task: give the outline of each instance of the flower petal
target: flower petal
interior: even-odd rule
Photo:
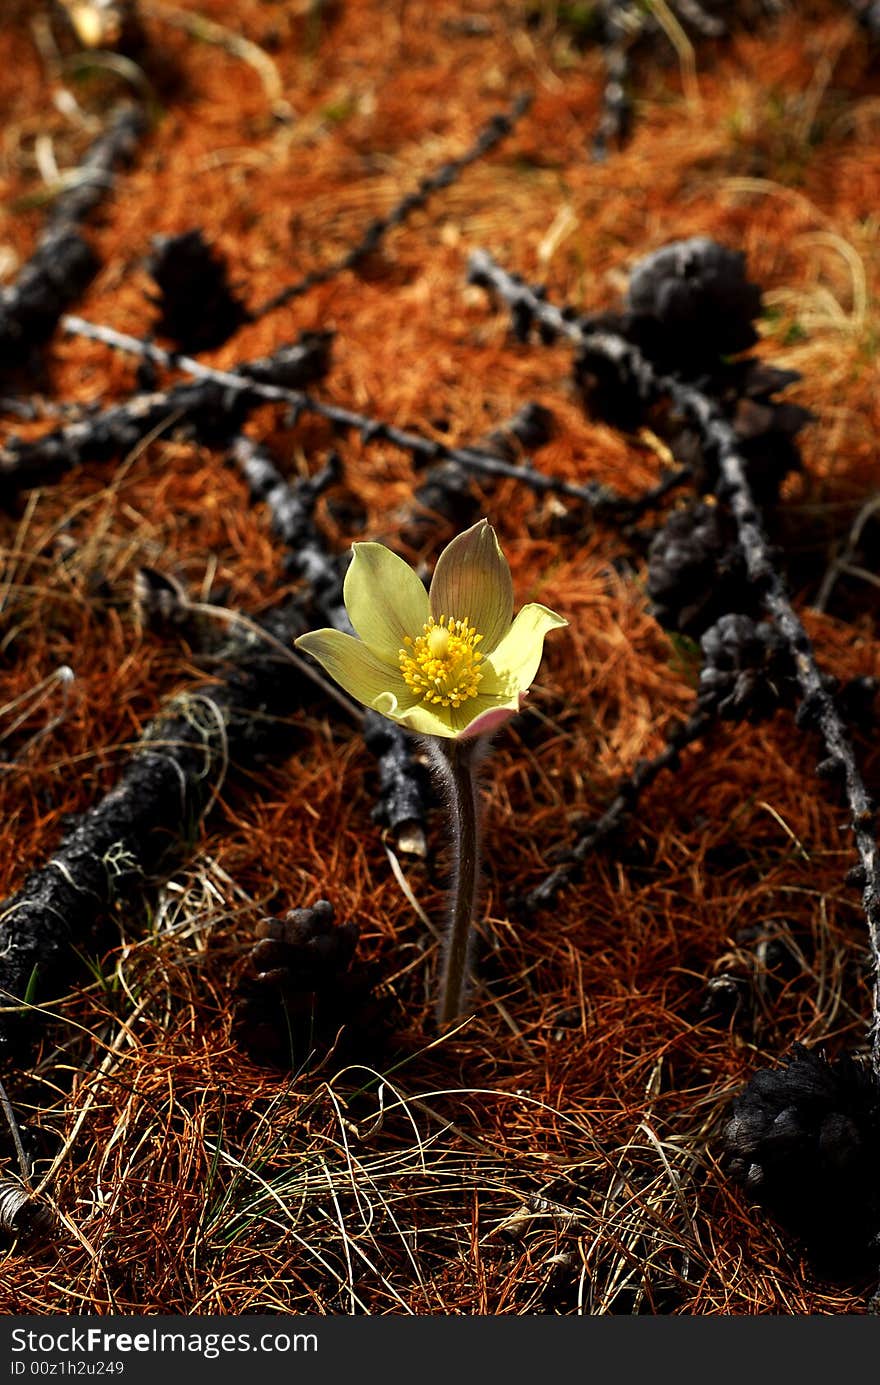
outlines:
[[[427,593],[414,570],[402,559],[381,543],[353,543],[353,558],[345,577],[343,595],[346,608],[353,627],[364,643],[373,653],[398,669],[398,654],[403,645],[404,636],[414,637],[420,634],[429,614]]]
[[[380,697],[389,693],[405,702],[410,693],[398,669],[385,663],[359,639],[333,629],[323,629],[302,635],[295,642],[296,648],[309,654],[318,661],[340,686],[356,700],[371,708]]]
[[[509,566],[502,552],[493,528],[483,519],[453,540],[438,558],[430,589],[430,609],[435,621],[442,616],[464,619],[483,637],[480,647],[482,654],[489,655],[509,629],[513,615],[513,589]]]
[[[515,715],[521,708],[522,703],[525,699],[524,693],[514,701],[499,702],[478,714],[459,734],[459,739],[471,739],[481,735],[492,734]]]
[[[399,704],[393,694],[384,694],[374,705],[376,710],[416,733],[450,739],[464,739],[493,730],[517,713],[520,705],[520,697],[506,698],[479,695],[468,700],[456,709],[417,703],[407,706]]]
[[[542,658],[544,637],[550,630],[567,626],[568,622],[544,606],[532,602],[521,609],[509,630],[483,665],[484,673],[482,688],[485,693],[510,696],[527,691],[536,674]]]

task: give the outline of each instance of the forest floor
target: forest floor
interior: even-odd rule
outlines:
[[[517,602],[542,601],[570,622],[551,638],[527,710],[500,733],[485,769],[485,878],[477,981],[465,1023],[438,1037],[433,1010],[445,884],[444,812],[431,809],[425,856],[408,853],[372,820],[376,767],[350,717],[320,697],[287,717],[285,754],[229,773],[172,872],[116,905],[95,933],[74,943],[67,983],[43,996],[27,1050],[10,1055],[1,1074],[55,1225],[37,1240],[8,1236],[0,1255],[0,1310],[9,1313],[864,1314],[879,1276],[828,1279],[726,1172],[720,1139],[733,1099],[755,1070],[777,1066],[794,1042],[864,1053],[871,1009],[865,917],[845,874],[856,859],[840,798],[814,774],[819,742],[785,710],[758,724],[718,722],[643,794],[626,832],[592,853],[552,906],[521,918],[508,902],[536,886],[581,820],[600,816],[638,760],[660,752],[669,718],[689,715],[699,672],[699,647],[657,624],[646,591],[646,537],[600,521],[558,524],[563,502],[507,477],[479,494],[511,565]],[[824,578],[876,483],[880,164],[880,70],[875,49],[846,6],[821,0],[731,25],[730,36],[677,48],[662,34],[634,61],[632,134],[600,161],[590,154],[605,81],[601,47],[574,41],[566,6],[517,0],[342,0],[331,7],[257,0],[148,0],[142,7],[145,46],[135,57],[84,56],[55,10],[11,0],[0,35],[0,271],[9,285],[39,238],[57,178],[76,166],[115,100],[145,101],[152,123],[85,229],[101,267],[72,310],[86,319],[144,338],[157,317],[144,264],[152,236],[201,229],[250,307],[341,254],[423,177],[470,147],[483,124],[525,90],[534,100],[506,139],[384,237],[377,251],[199,356],[222,369],[271,352],[306,328],[336,333],[318,397],[449,443],[474,443],[533,400],[553,413],[553,438],[532,454],[541,471],[635,495],[658,480],[668,459],[660,439],[597,420],[572,386],[570,346],[516,341],[504,311],[465,278],[469,253],[479,248],[581,312],[618,307],[633,263],[666,242],[702,234],[740,252],[765,298],[756,355],[802,375],[785,395],[815,415],[800,437],[804,470],[786,479],[781,505],[787,580],[822,667],[841,679],[880,674],[877,573],[842,575],[818,610]],[[91,460],[12,499],[0,519],[0,899],[50,860],[71,820],[106,794],[162,701],[205,675],[186,632],[152,629],[131,598],[139,568],[172,575],[195,600],[256,618],[296,589],[270,521],[223,450],[173,436],[174,424],[112,461]],[[258,1061],[239,1045],[233,1023],[237,989],[259,919],[324,899],[359,928],[358,958],[379,977],[383,1028],[287,1070]],[[247,423],[291,479],[316,472],[336,446],[344,477],[318,500],[317,522],[334,552],[366,537],[394,546],[418,476],[407,453],[265,405]],[[59,330],[42,350],[38,396],[48,404],[121,403],[137,388],[132,358]],[[865,781],[880,792],[880,750],[871,726],[854,736]],[[752,940],[782,936],[792,965],[775,981]],[[0,436],[37,437],[58,421],[4,412]],[[454,529],[440,521],[411,562],[433,558]],[[738,1005],[712,1008],[718,976],[736,977]],[[4,1132],[8,1179],[19,1169]]]

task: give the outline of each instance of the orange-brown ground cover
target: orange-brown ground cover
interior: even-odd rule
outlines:
[[[506,916],[505,899],[540,879],[546,852],[579,814],[599,814],[634,761],[661,748],[664,722],[690,705],[696,664],[650,618],[642,581],[608,569],[623,542],[610,528],[553,538],[551,504],[506,481],[486,501],[513,569],[518,600],[539,599],[569,617],[570,629],[550,642],[530,712],[501,735],[487,774],[486,987],[464,1029],[437,1042],[431,1023],[436,946],[396,876],[370,815],[372,763],[352,729],[328,712],[302,721],[291,761],[228,781],[187,862],[138,913],[116,917],[117,939],[51,1008],[32,1072],[3,1073],[21,1117],[56,1131],[61,1151],[44,1191],[63,1217],[48,1245],[2,1251],[0,1305],[5,1312],[735,1313],[863,1313],[870,1284],[830,1285],[718,1169],[718,1135],[732,1094],[797,1039],[838,1050],[863,1044],[869,1010],[862,911],[842,877],[853,860],[839,802],[812,775],[818,749],[786,713],[757,728],[722,728],[647,794],[629,837],[638,853],[598,852],[556,907],[525,926]],[[267,352],[305,327],[337,330],[326,397],[422,431],[447,418],[453,440],[471,441],[533,397],[555,412],[557,435],[538,460],[546,469],[635,493],[659,474],[654,451],[586,417],[570,387],[570,352],[511,343],[505,318],[463,282],[467,251],[478,246],[584,308],[616,304],[628,264],[662,242],[702,232],[743,251],[768,304],[760,354],[804,373],[791,395],[817,415],[803,439],[806,474],[787,485],[792,544],[813,545],[816,572],[875,484],[879,106],[867,41],[840,5],[801,6],[699,51],[694,91],[673,58],[641,65],[633,139],[601,165],[586,154],[603,83],[600,57],[554,33],[551,4],[531,27],[517,1],[462,6],[447,0],[342,0],[329,14],[263,0],[151,0],[143,8],[159,101],[156,124],[88,230],[104,265],[78,310],[90,319],[142,334],[153,318],[141,265],[152,234],[202,227],[252,304],[344,249],[421,176],[468,146],[483,121],[526,87],[536,101],[507,143],[393,234],[360,275],[345,274],[242,332],[208,359],[222,365]],[[0,775],[0,896],[51,855],[65,819],[105,791],[160,700],[197,673],[187,648],[138,628],[128,600],[133,573],[144,563],[175,572],[203,597],[256,614],[282,594],[285,578],[267,518],[217,452],[160,439],[117,464],[87,465],[0,517],[0,707],[7,708],[64,663],[76,674],[62,718]],[[325,897],[361,926],[363,954],[380,959],[397,1004],[398,1052],[376,1083],[369,1062],[294,1077],[254,1066],[231,1041],[234,977],[258,916]],[[90,135],[51,100],[65,83],[93,113],[143,79],[129,68],[75,71],[34,40],[43,5],[11,4],[0,37],[0,241],[7,278],[30,251],[43,219],[39,156],[73,167]],[[768,920],[797,938],[804,966],[747,1031],[700,1016],[707,977],[730,967],[738,930]],[[63,401],[121,400],[132,387],[132,364],[95,344],[57,337],[46,353],[46,392]],[[396,449],[343,443],[347,482],[367,506],[366,536],[392,541],[414,469]],[[846,614],[804,614],[823,666],[842,677],[880,671],[871,589],[851,583]],[[332,439],[315,424],[287,433],[269,408],[250,422],[293,474],[316,469]],[[432,919],[442,916],[442,817],[435,817],[427,861],[399,860],[411,895]],[[203,15],[254,42],[264,58],[194,36],[179,17]],[[54,685],[26,723],[38,733],[62,707]],[[323,501],[319,516],[336,545],[352,539]],[[859,746],[868,781],[880,776],[876,748]],[[291,115],[274,119],[279,89]]]

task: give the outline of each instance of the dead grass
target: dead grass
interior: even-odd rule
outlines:
[[[487,914],[474,1019],[439,1042],[430,1029],[435,947],[394,875],[374,825],[367,752],[331,714],[303,720],[292,761],[226,785],[189,862],[140,912],[121,908],[71,993],[50,1000],[34,1065],[5,1074],[20,1119],[41,1129],[44,1152],[34,1178],[61,1217],[54,1239],[37,1252],[12,1244],[4,1253],[0,1308],[7,1313],[864,1313],[866,1285],[829,1286],[718,1171],[718,1131],[737,1085],[796,1041],[861,1044],[870,1007],[862,967],[866,941],[856,894],[841,883],[851,858],[839,807],[811,775],[817,751],[785,715],[762,727],[722,729],[647,795],[627,851],[597,855],[554,911],[525,926],[508,917],[507,899],[540,880],[546,855],[577,815],[602,811],[619,776],[660,747],[665,720],[689,706],[693,672],[648,615],[642,585],[608,568],[623,541],[611,531],[553,539],[550,506],[506,481],[485,499],[513,568],[518,600],[539,599],[567,615],[571,629],[548,649],[532,711],[501,738],[487,777]],[[705,52],[697,67],[699,108],[683,94],[676,62],[644,69],[633,142],[599,166],[586,157],[602,80],[596,52],[566,57],[513,6],[484,5],[487,34],[467,36],[456,3],[344,3],[314,31],[293,7],[211,0],[186,5],[271,55],[269,68],[240,45],[194,39],[158,0],[144,8],[161,119],[91,232],[104,266],[81,306],[83,316],[141,333],[151,321],[141,264],[151,234],[203,227],[253,304],[337,253],[525,85],[535,87],[536,104],[511,141],[390,238],[375,261],[247,328],[209,360],[226,366],[318,325],[338,330],[327,397],[424,430],[445,417],[452,439],[472,440],[532,397],[551,407],[560,425],[541,465],[634,492],[659,474],[651,451],[586,418],[570,394],[566,350],[516,347],[482,295],[463,286],[466,252],[480,244],[569,302],[614,304],[626,266],[662,241],[702,232],[744,250],[768,300],[761,354],[804,373],[792,396],[816,411],[791,514],[824,505],[844,531],[876,484],[877,91],[864,40],[830,0],[807,23],[794,12]],[[141,563],[173,570],[201,597],[253,612],[280,596],[285,578],[266,520],[219,455],[161,438],[117,466],[85,466],[0,519],[0,890],[4,896],[53,851],[64,821],[106,789],[161,698],[193,677],[190,651],[138,628],[131,611],[130,580]],[[261,1071],[232,1046],[229,1015],[237,966],[258,917],[325,897],[361,926],[364,955],[381,961],[400,1016],[392,1050],[304,1074]],[[63,172],[88,144],[88,127],[48,102],[65,69],[39,59],[22,2],[0,32],[0,76],[10,113],[0,153],[0,245],[5,266],[26,258],[41,224],[38,138]],[[700,1016],[706,979],[736,962],[740,929],[771,920],[790,931],[803,964],[742,1032]],[[90,342],[58,339],[46,354],[46,394],[67,401],[120,400],[132,386],[131,366]],[[414,481],[410,461],[386,446],[344,446],[348,483],[367,504],[369,537],[388,540]],[[870,605],[846,623],[830,614],[807,618],[823,665],[841,677],[880,671],[876,626]],[[314,423],[292,436],[268,410],[253,419],[292,470],[314,469],[332,438]],[[441,821],[427,862],[404,863],[409,889],[430,917],[442,908]],[[69,82],[86,116],[135,78],[107,71]],[[880,776],[876,747],[860,746],[868,780]],[[280,125],[271,112],[282,99],[296,114]]]

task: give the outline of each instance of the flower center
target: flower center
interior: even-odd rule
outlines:
[[[468,619],[456,620],[443,614],[437,623],[430,617],[423,627],[423,634],[413,638],[406,636],[399,652],[400,668],[406,683],[424,702],[457,708],[466,700],[476,695],[482,675],[479,665],[483,657],[476,647],[484,637],[469,625]]]

